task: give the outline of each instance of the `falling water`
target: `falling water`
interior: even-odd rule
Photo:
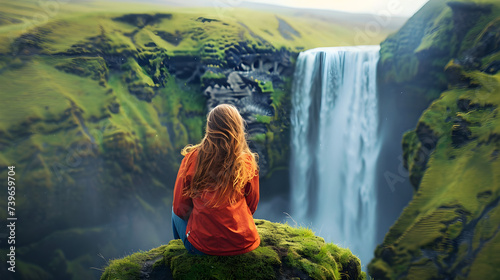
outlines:
[[[375,246],[376,216],[375,164],[379,151],[377,136],[378,117],[376,83],[376,68],[379,56],[379,46],[358,46],[356,47],[322,48],[301,52],[298,58],[294,78],[291,121],[292,120],[291,197],[292,218],[302,225],[309,226],[328,242],[332,242],[348,248],[361,259],[364,267],[372,257]]]

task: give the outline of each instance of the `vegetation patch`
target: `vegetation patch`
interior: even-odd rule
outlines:
[[[261,240],[261,245],[253,251],[242,255],[232,256],[196,256],[188,254],[181,240],[171,240],[168,245],[164,245],[147,252],[139,252],[121,259],[111,260],[101,277],[102,280],[121,279],[139,279],[145,276],[156,279],[150,275],[156,275],[158,270],[164,272],[163,277],[178,279],[276,279],[281,278],[288,279],[296,277],[303,279],[366,279],[365,273],[361,271],[361,265],[359,259],[350,252],[350,250],[341,248],[331,243],[325,243],[323,239],[314,235],[311,230],[304,228],[294,228],[287,225],[261,220],[255,220]]]
[[[219,71],[218,73],[217,70],[212,70],[208,69],[201,77],[200,80],[203,88],[206,88],[210,86],[219,85],[227,86],[227,75]]]
[[[94,80],[100,81],[102,85],[108,80],[109,71],[104,60],[99,57],[95,58],[83,57],[73,58],[61,63],[57,64],[55,68],[64,72],[84,77],[89,77]]]

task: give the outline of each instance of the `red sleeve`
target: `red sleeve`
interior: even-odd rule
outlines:
[[[193,208],[193,204],[192,199],[188,196],[183,196],[183,191],[186,186],[190,183],[186,175],[188,170],[188,155],[182,161],[177,176],[174,189],[173,202],[173,210],[175,214],[185,220],[188,220],[189,217]]]
[[[260,175],[256,174],[251,181],[247,183],[245,190],[246,198],[246,202],[252,214],[253,215],[257,208],[257,207],[259,200],[259,176]]]

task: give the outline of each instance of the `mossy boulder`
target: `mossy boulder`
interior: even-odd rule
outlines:
[[[294,228],[288,225],[255,219],[255,223],[261,238],[261,245],[253,251],[242,255],[234,256],[197,256],[188,254],[181,240],[171,240],[168,245],[163,245],[146,252],[139,252],[121,259],[111,260],[102,275],[100,280],[122,279],[249,279],[366,279],[365,273],[361,271],[361,265],[359,259],[350,252],[350,250],[341,248],[331,243],[325,243],[323,238],[315,236],[311,229],[301,228]]]

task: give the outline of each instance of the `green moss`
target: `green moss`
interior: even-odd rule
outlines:
[[[200,141],[203,135],[206,118],[205,97],[198,91],[196,87],[185,85],[184,80],[178,80],[173,76],[168,75],[165,87],[158,89],[158,93],[153,100],[154,107],[160,112],[159,116],[159,120],[169,124],[167,125],[169,137],[173,140],[173,146],[176,151],[181,149],[188,143],[196,143]]]
[[[200,78],[203,89],[211,85],[218,84],[225,84],[227,79],[226,75],[223,73],[219,72],[215,72],[211,70],[207,70]]]
[[[438,97],[441,91],[446,88],[447,82],[442,69],[458,51],[458,46],[461,40],[454,35],[454,24],[452,12],[444,0],[434,0],[429,2],[420,10],[395,34],[390,35],[381,45],[378,77],[382,86],[395,87],[398,94],[403,91],[406,95],[430,101]]]
[[[106,81],[109,75],[109,71],[103,58],[92,58],[82,57],[80,58],[75,58],[69,59],[56,65],[55,68],[63,71],[69,73],[78,75],[84,77],[89,77],[94,80],[101,80]]]
[[[430,49],[435,49],[440,52],[446,52],[450,51],[454,52],[454,46],[450,45],[453,41],[453,24],[452,13],[451,9],[447,7],[443,9],[441,13],[434,19],[432,26],[430,26],[429,30],[424,36],[419,46],[415,49],[415,53],[424,52]]]
[[[270,124],[269,123],[271,122],[272,118],[271,116],[259,115],[255,115],[256,121],[260,123]]]
[[[460,46],[460,54],[463,54],[467,50],[475,46],[479,42],[481,38],[484,33],[485,29],[492,25],[497,24],[496,21],[498,21],[498,15],[500,12],[500,8],[495,1],[485,0],[486,1],[479,0],[475,0],[474,3],[485,6],[489,6],[491,8],[491,12],[486,12],[481,14],[481,16],[476,17],[476,21],[474,25],[469,29],[465,35],[463,40]]]
[[[105,107],[111,100],[111,96],[105,95],[105,89],[99,86],[98,82],[55,70],[44,58],[35,59],[23,67],[12,71],[8,71],[0,75],[0,81],[3,85],[3,90],[0,96],[0,102],[10,110],[1,110],[2,122],[0,122],[0,128],[5,134],[8,129],[13,130],[22,128],[21,124],[34,125],[41,119],[45,120],[48,126],[53,126],[50,121],[57,121],[70,111],[73,104],[83,110],[83,119],[101,119],[105,113]],[[18,77],[26,77],[22,80]]]
[[[282,89],[278,88],[279,89],[275,89],[271,94],[272,105],[275,109],[275,110],[282,107],[283,103],[287,104],[286,103],[286,99],[288,98],[289,100],[289,97],[286,91]]]
[[[174,279],[207,279],[211,278],[220,279],[275,279],[275,267],[281,265],[281,261],[276,251],[268,247],[261,247],[248,254],[231,257],[205,256],[200,257],[181,255],[170,257],[167,251],[165,254],[165,262],[170,265]],[[178,247],[183,248],[184,246],[179,240],[168,243],[177,242]],[[244,269],[234,269],[241,267],[243,263]]]
[[[270,93],[274,92],[273,83],[270,81],[259,81],[257,80],[259,88],[260,88],[262,93]]]
[[[469,50],[479,43],[478,37],[494,25],[500,12],[500,6],[490,1],[480,1],[494,4],[491,12],[477,18],[477,23],[467,30],[463,42],[454,46],[443,44],[442,39],[430,34],[422,43],[419,52],[429,48],[443,46],[444,50],[459,56],[450,60],[444,69],[449,87],[423,112],[416,129],[403,134],[403,144],[404,162],[410,173],[410,179],[415,188],[414,197],[385,237],[384,241],[376,250],[374,259],[368,266],[370,274],[377,279],[435,279],[449,277],[460,279],[488,278],[498,273],[498,266],[491,261],[500,243],[498,236],[500,184],[500,163],[498,156],[500,149],[500,97],[496,92],[500,91],[500,74],[482,72],[479,64],[464,65],[459,54]],[[448,16],[446,10],[437,17],[433,24],[439,23],[434,31],[447,33]],[[497,51],[478,58],[487,61],[499,55]],[[429,5],[439,3],[430,1]],[[429,67],[421,70],[428,71]]]
[[[128,58],[127,63],[123,64],[122,66],[122,70],[127,72],[124,76],[124,78],[126,82],[135,81],[139,82],[140,84],[144,84],[149,86],[153,86],[155,85],[153,81],[144,68],[139,65],[137,61],[133,58]]]
[[[139,279],[142,266],[142,262],[143,263],[149,260],[154,259],[161,255],[166,249],[168,245],[164,245],[157,248],[151,250],[147,252],[138,252],[122,259],[116,259],[110,261],[108,266],[102,275],[100,279],[123,279],[121,280],[130,279]]]
[[[255,142],[260,143],[265,143],[266,141],[266,134],[264,133],[260,133],[258,134],[254,134],[250,139]]]
[[[275,279],[280,276],[288,278],[304,273],[315,279],[365,279],[366,275],[361,270],[359,259],[353,255],[348,249],[341,248],[331,243],[325,243],[323,239],[314,235],[311,230],[304,228],[293,228],[287,225],[274,223],[263,220],[255,220],[261,240],[261,245],[253,251],[242,255],[232,256],[199,256],[189,255],[180,240],[171,240],[168,245],[164,245],[147,252],[136,253],[125,258],[110,261],[100,279],[106,280],[117,279],[138,279],[145,262],[149,261],[153,268],[149,273],[155,273],[155,270],[166,273],[170,272],[175,279]]]

